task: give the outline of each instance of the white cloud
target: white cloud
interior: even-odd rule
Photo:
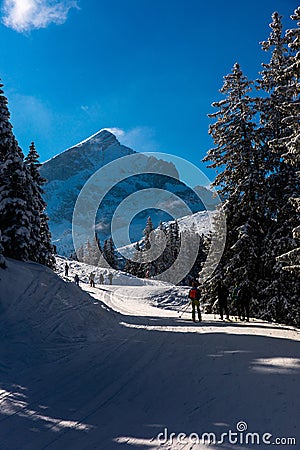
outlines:
[[[125,131],[121,129],[116,127],[111,127],[113,128],[104,128],[104,130],[106,130],[112,133],[113,134],[117,137],[122,137],[126,135],[126,132]]]
[[[113,134],[117,137],[121,144],[131,148],[136,151],[141,152],[152,152],[159,151],[159,145],[155,138],[155,134],[152,128],[145,126],[141,126],[126,130],[116,127],[106,127],[102,130],[107,130]],[[82,105],[80,109],[83,109]]]
[[[131,148],[139,152],[152,152],[159,151],[159,145],[155,138],[155,134],[154,130],[149,127],[143,126],[139,126],[141,127],[136,127],[132,129],[127,130],[122,130],[118,128],[112,128],[108,130],[117,130],[118,134],[113,131],[110,131],[117,136],[122,144]]]
[[[60,1],[54,0],[4,0],[3,13],[3,23],[8,27],[20,32],[26,32],[35,29],[47,27],[50,23],[61,24],[66,21],[68,13],[71,8],[78,8],[78,0],[64,0]]]
[[[115,135],[119,140],[121,144],[131,148],[138,152],[155,152],[160,150],[159,145],[155,138],[155,133],[153,129],[149,127],[144,126],[140,126],[126,130],[116,127],[107,127],[101,129],[106,130]]]

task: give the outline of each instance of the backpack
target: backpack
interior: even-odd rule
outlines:
[[[192,288],[189,292],[189,298],[192,300],[199,300],[200,298],[200,293],[198,289],[196,288]]]

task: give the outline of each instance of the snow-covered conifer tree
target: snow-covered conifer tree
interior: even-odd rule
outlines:
[[[45,212],[45,204],[41,196],[43,180],[38,173],[38,157],[33,144],[25,163],[24,156],[13,134],[7,102],[2,89],[4,85],[0,84],[0,228],[2,232],[3,255],[13,258],[23,260],[32,260],[53,267],[54,263],[52,246],[50,242],[50,235]]]
[[[27,260],[29,256],[31,213],[27,208],[27,204],[30,199],[31,193],[31,177],[25,166],[23,159],[23,154],[13,134],[7,100],[2,89],[3,85],[0,83],[0,229],[2,232],[2,238],[3,252],[5,256],[22,260]]]
[[[146,226],[143,232],[145,237],[144,240],[144,244],[145,250],[149,250],[151,246],[150,241],[150,235],[153,230],[154,230],[154,226],[151,217],[149,216],[147,220]]]
[[[268,171],[265,181],[266,189],[263,203],[265,207],[264,218],[264,237],[262,241],[262,251],[259,266],[260,279],[258,283],[258,295],[257,314],[265,318],[280,321],[286,321],[292,307],[297,288],[290,275],[282,270],[282,264],[275,258],[285,251],[292,250],[295,246],[295,241],[292,235],[292,230],[295,226],[296,215],[289,198],[294,196],[299,188],[299,180],[294,166],[288,162],[284,163],[282,156],[286,149],[286,142],[290,141],[291,131],[285,118],[286,115],[290,115],[290,108],[286,106],[291,104],[294,94],[290,88],[290,81],[287,75],[287,69],[290,64],[291,53],[288,47],[288,38],[282,34],[281,16],[276,12],[272,15],[271,32],[269,38],[261,44],[264,51],[272,51],[269,64],[263,64],[263,69],[260,80],[258,80],[258,88],[263,90],[267,95],[259,99],[260,109],[261,134],[266,150]]]
[[[39,155],[36,150],[34,142],[32,142],[29,149],[29,152],[25,159],[25,163],[32,179],[31,188],[32,192],[30,202],[27,207],[31,209],[31,244],[29,254],[29,259],[53,268],[55,263],[55,260],[53,255],[54,251],[51,241],[51,236],[48,224],[49,220],[45,210],[46,208],[46,204],[42,197],[43,191],[43,186],[47,181],[39,174],[39,168],[41,165],[39,162]]]
[[[266,170],[263,164],[264,157],[255,119],[257,110],[255,101],[248,96],[253,84],[242,73],[240,66],[236,62],[231,73],[224,77],[224,84],[220,92],[226,97],[222,100],[212,104],[218,111],[208,116],[217,120],[211,127],[209,131],[214,140],[215,146],[209,152],[203,161],[212,161],[209,167],[218,168],[219,172],[213,184],[220,188],[219,192],[226,199],[223,206],[227,221],[227,241],[224,253],[214,280],[221,278],[228,287],[234,286],[235,282],[247,286],[249,295],[254,296],[257,277],[257,268],[261,230],[260,218],[263,207],[260,198],[264,189],[264,178]],[[214,286],[211,285],[213,295]]]
[[[116,268],[117,266],[117,261],[115,249],[113,241],[113,240],[110,236],[110,238],[104,241],[103,250],[102,250],[104,258],[111,267]]]

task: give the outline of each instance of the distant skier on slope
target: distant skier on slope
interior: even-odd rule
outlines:
[[[95,273],[93,272],[91,272],[89,277],[90,285],[91,287],[95,287]]]
[[[78,286],[79,286],[79,277],[77,273],[74,277],[75,284]]]
[[[99,277],[99,282],[100,284],[104,284],[104,277],[102,273],[101,273]]]
[[[245,318],[248,323],[249,321],[249,303],[248,294],[246,291],[244,286],[238,286],[238,284],[236,284],[232,292],[231,296],[237,311],[239,320],[245,321]]]
[[[113,277],[112,273],[109,273],[108,276],[110,286],[111,284],[112,286]]]
[[[226,315],[226,319],[229,320],[229,315],[228,304],[227,302],[229,293],[228,289],[225,285],[220,279],[217,286],[217,293],[220,316],[220,319],[223,320],[223,313],[224,311]]]
[[[200,308],[200,297],[201,297],[199,289],[197,288],[197,284],[194,280],[192,283],[192,287],[189,292],[188,296],[191,301],[192,307],[192,319],[195,323],[195,311],[197,308],[198,319],[200,323],[202,319]]]
[[[69,267],[68,263],[66,262],[64,267],[65,269],[65,276],[68,277]]]

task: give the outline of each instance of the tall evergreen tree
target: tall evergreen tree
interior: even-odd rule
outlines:
[[[26,209],[26,204],[29,197],[28,184],[29,186],[29,175],[26,171],[23,160],[23,154],[17,143],[12,131],[12,126],[10,122],[10,117],[7,98],[4,95],[2,82],[0,84],[0,229],[2,232],[2,242],[4,255],[9,257],[26,260],[28,257],[30,217]]]
[[[42,196],[43,192],[43,186],[47,181],[39,174],[39,168],[41,165],[39,162],[39,155],[36,150],[34,142],[32,142],[29,149],[29,152],[25,159],[25,163],[32,179],[31,188],[32,193],[30,205],[26,206],[31,209],[31,236],[32,244],[29,253],[29,259],[35,261],[53,268],[55,263],[55,260],[53,255],[54,251],[51,241],[51,235],[48,224],[49,219],[46,213],[46,204]]]
[[[110,236],[110,238],[104,241],[102,253],[103,253],[103,256],[107,263],[113,268],[117,268],[117,262],[116,253],[113,241],[113,240]]]
[[[30,247],[32,243],[30,238],[32,213],[28,210],[27,206],[31,199],[31,186],[32,182],[31,177],[25,166],[23,159],[23,155],[13,135],[6,141],[6,145],[2,146],[2,150],[0,170],[0,228],[2,232],[2,243],[5,256],[22,260],[28,260],[30,252]]]
[[[24,160],[24,156],[13,134],[7,100],[2,89],[4,85],[0,84],[0,228],[2,235],[3,252],[5,256],[21,260],[32,260],[53,267],[54,261],[52,256],[53,250],[50,241],[50,235],[47,223],[47,217],[45,213],[45,204],[41,198],[43,180],[38,173],[38,156],[33,145],[30,150],[26,164]]]
[[[8,103],[7,99],[4,94],[3,89],[3,85],[0,79],[0,164],[3,164],[8,153],[9,149],[12,144],[14,139],[12,130],[12,126],[10,122],[10,114],[8,108]]]
[[[300,18],[300,7],[298,7],[291,16],[291,19],[296,22],[297,27],[287,30],[286,37],[288,41],[288,45],[292,53],[288,65],[286,69],[285,74],[289,82],[289,88],[291,95],[291,99],[289,103],[284,105],[285,115],[284,123],[285,121],[291,130],[291,134],[286,140],[287,151],[283,156],[286,162],[294,166],[297,172],[297,174],[300,178],[300,123],[299,119],[300,103]],[[300,193],[298,189],[295,196],[292,197],[291,202],[295,208],[297,213],[297,225],[293,231],[296,239],[300,239]],[[300,250],[299,247],[289,254],[293,267],[292,271],[299,273],[298,267],[300,266]]]
[[[263,202],[265,208],[264,233],[262,244],[262,252],[260,260],[260,279],[258,283],[258,300],[257,311],[258,315],[268,319],[283,321],[289,313],[295,294],[295,287],[290,275],[282,271],[281,263],[276,259],[278,255],[295,247],[295,242],[292,235],[292,230],[295,225],[295,213],[289,200],[299,188],[299,181],[294,167],[290,164],[285,164],[281,155],[285,152],[285,142],[292,133],[284,118],[285,114],[283,106],[291,103],[292,96],[286,71],[289,64],[290,54],[287,37],[283,36],[281,18],[276,11],[272,16],[271,31],[269,38],[262,43],[263,50],[272,52],[269,64],[263,64],[263,69],[260,80],[258,80],[258,88],[263,90],[266,94],[260,101],[260,120],[261,126],[260,130],[267,152],[268,171],[265,182],[266,187],[265,196]]]
[[[263,207],[260,201],[264,188],[264,179],[266,168],[260,163],[265,159],[255,121],[257,110],[256,103],[248,94],[251,90],[253,84],[242,73],[240,66],[236,62],[231,73],[224,77],[224,83],[221,92],[226,98],[212,104],[219,110],[208,116],[217,120],[210,126],[209,133],[214,138],[215,147],[210,150],[203,161],[211,161],[210,167],[221,170],[212,184],[220,188],[219,192],[226,200],[223,207],[227,220],[227,240],[224,253],[211,286],[212,295],[219,277],[228,287],[233,286],[236,282],[247,287],[250,295],[255,296],[255,287],[257,279],[257,267],[259,255],[259,243],[261,232],[260,218]]]
[[[287,88],[291,100],[286,102],[282,105],[282,109],[284,116],[282,122],[288,126],[290,130],[290,136],[283,140],[286,146],[286,150],[283,156],[287,165],[292,165],[300,177],[300,126],[299,122],[300,100],[299,98],[300,92],[300,8],[299,6],[291,17],[297,24],[296,28],[287,30],[286,37],[291,54],[284,74],[288,81]],[[298,184],[298,188],[291,197],[290,202],[295,209],[296,226],[293,230],[293,236],[295,240],[295,248],[278,257],[278,259],[284,266],[285,271],[294,275],[293,281],[291,284],[293,297],[289,303],[289,322],[299,326],[300,322],[300,310],[299,306],[300,290],[300,248],[299,244],[300,238],[300,189]]]

